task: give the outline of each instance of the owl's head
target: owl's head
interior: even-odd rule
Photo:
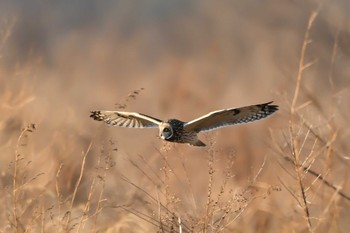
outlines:
[[[159,127],[159,135],[161,138],[165,140],[170,139],[173,135],[173,130],[170,124],[168,123],[162,123]]]

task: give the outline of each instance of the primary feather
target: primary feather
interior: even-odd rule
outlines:
[[[104,121],[106,124],[114,126],[126,127],[131,128],[155,128],[159,126],[159,125],[162,121],[158,119],[143,114],[132,112],[109,111],[92,111],[90,117],[91,117],[95,120],[100,121]]]
[[[254,105],[238,108],[226,109],[215,111],[186,123],[185,122],[184,128],[185,130],[198,132],[203,131],[207,131],[226,126],[238,124],[246,123],[261,119],[266,117],[270,115],[274,112],[278,110],[278,106],[270,104],[273,102],[269,102],[264,104]]]

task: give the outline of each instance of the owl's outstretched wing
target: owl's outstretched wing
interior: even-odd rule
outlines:
[[[238,124],[246,123],[261,119],[266,117],[278,110],[278,105],[271,105],[272,101],[267,103],[249,106],[238,108],[227,109],[215,111],[186,123],[185,122],[184,128],[185,130],[198,132],[203,131],[207,131],[222,127]]]
[[[109,111],[91,111],[91,113],[90,117],[98,121],[103,121],[108,125],[125,127],[134,128],[154,128],[159,126],[159,125],[162,121],[158,119],[139,113],[131,112]]]

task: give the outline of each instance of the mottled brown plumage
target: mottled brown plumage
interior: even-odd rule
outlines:
[[[208,114],[188,122],[184,122],[176,119],[171,119],[165,122],[156,118],[154,118],[144,114],[132,112],[110,111],[92,111],[90,117],[96,120],[104,122],[109,125],[133,128],[159,128],[159,134],[161,138],[167,141],[179,143],[186,143],[195,146],[206,146],[203,142],[198,139],[197,134],[202,131],[208,131],[227,126],[238,124],[247,123],[267,117],[279,109],[277,105],[272,105],[272,101],[268,103],[248,106],[239,108],[224,109],[208,113]]]

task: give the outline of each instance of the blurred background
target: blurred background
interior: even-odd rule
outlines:
[[[147,1],[123,0],[79,0],[41,1],[2,0],[0,4],[0,120],[1,186],[4,191],[12,183],[11,166],[21,129],[29,124],[36,124],[36,131],[30,136],[23,153],[31,165],[27,167],[29,174],[44,173],[39,179],[33,181],[33,188],[55,191],[55,178],[60,165],[64,163],[59,180],[62,194],[70,197],[80,171],[82,157],[92,142],[81,187],[76,200],[77,205],[85,200],[98,156],[105,145],[113,141],[111,175],[106,181],[105,198],[114,203],[129,203],[136,191],[123,181],[115,180],[119,173],[138,181],[140,187],[154,189],[129,161],[144,156],[156,171],[163,165],[160,153],[165,153],[175,169],[182,166],[180,161],[186,162],[192,182],[192,193],[197,194],[198,206],[206,202],[208,175],[208,151],[183,145],[168,145],[157,138],[158,131],[150,129],[143,130],[108,127],[89,118],[90,111],[100,109],[113,110],[125,104],[124,110],[140,112],[162,119],[176,118],[187,121],[217,109],[236,107],[273,101],[280,106],[280,111],[268,119],[248,125],[222,129],[199,136],[205,143],[215,143],[218,170],[227,163],[226,154],[235,153],[233,185],[246,185],[248,179],[256,173],[266,157],[270,158],[263,172],[266,185],[281,185],[278,178],[287,175],[276,172],[282,168],[275,160],[274,143],[284,146],[295,86],[302,45],[310,14],[315,11],[319,12],[310,32],[311,39],[306,52],[305,63],[312,62],[312,66],[304,70],[300,95],[297,104],[308,106],[302,114],[304,120],[315,127],[326,143],[336,131],[334,146],[339,156],[330,164],[324,160],[318,168],[319,172],[331,169],[346,190],[350,193],[349,182],[345,181],[349,164],[344,158],[349,155],[350,132],[348,122],[350,115],[349,103],[350,69],[350,0],[320,1],[277,0],[221,1],[195,0],[151,0]],[[291,213],[284,208],[294,201],[291,196],[283,204],[273,199],[276,208],[266,207],[266,201],[255,216],[274,216],[277,209],[285,221]],[[102,213],[100,230],[111,229],[122,214],[114,209]],[[347,229],[350,225],[340,221],[340,229]],[[272,229],[280,226],[272,220]],[[140,222],[136,217],[128,223]],[[173,187],[183,187],[178,183],[174,182]],[[146,224],[142,229],[149,229]]]

